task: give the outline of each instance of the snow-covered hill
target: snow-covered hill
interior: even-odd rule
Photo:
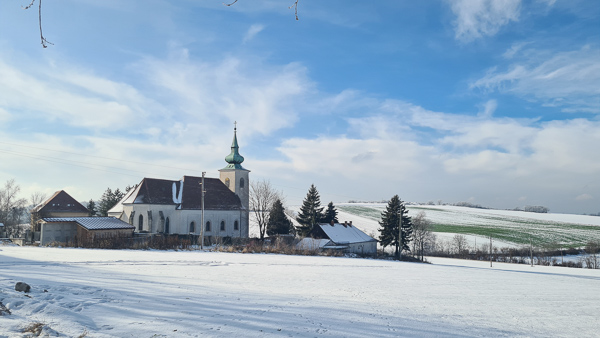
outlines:
[[[232,253],[72,249],[0,246],[0,300],[13,314],[0,316],[0,337],[19,337],[22,329],[33,323],[46,323],[46,332],[68,337],[77,337],[83,334],[88,337],[282,337],[472,337],[476,336],[545,337],[596,337],[599,331],[597,315],[600,298],[600,272],[594,270],[502,264],[472,261],[433,259],[434,265],[364,259]],[[14,284],[20,281],[30,284],[33,291],[27,295],[14,291]]]
[[[409,215],[413,216],[420,212],[424,212],[427,218],[433,223],[435,231],[439,234],[447,233],[451,236],[456,233],[469,234],[479,238],[482,244],[491,233],[497,246],[520,244],[529,244],[530,237],[534,244],[541,245],[552,243],[560,243],[566,246],[581,246],[591,240],[600,241],[600,217],[568,214],[546,214],[516,211],[485,209],[438,205],[408,205]],[[382,211],[386,208],[386,204],[376,203],[343,203],[337,205],[340,221],[348,220],[367,233],[377,234]]]

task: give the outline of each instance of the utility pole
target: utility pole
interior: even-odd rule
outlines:
[[[492,237],[490,233],[490,252],[489,250],[490,256],[490,267],[492,267]]]
[[[530,255],[531,267],[533,267],[534,266],[533,261],[532,245],[532,241],[530,236]]]
[[[201,240],[201,249],[203,249],[204,239],[204,230],[205,226],[204,221],[204,202],[206,190],[205,189],[204,180],[206,172],[202,172],[201,189]]]
[[[399,244],[398,256],[398,260],[401,260],[402,254],[401,255],[403,245],[402,236],[402,206],[400,203],[399,210],[399,218],[398,222],[399,224],[399,236],[398,240]]]

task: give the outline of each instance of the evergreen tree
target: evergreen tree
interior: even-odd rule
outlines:
[[[266,229],[268,236],[288,234],[293,233],[294,230],[292,222],[287,218],[284,211],[284,207],[280,199],[278,199],[271,205],[268,223]]]
[[[323,217],[322,213],[323,209],[320,204],[320,197],[318,192],[314,184],[312,184],[304,200],[299,213],[296,219],[300,224],[297,228],[298,235],[302,237],[308,236],[312,231],[314,227],[320,222]]]
[[[107,216],[109,210],[113,207],[123,198],[124,194],[118,188],[113,192],[109,187],[103,194],[100,200],[97,212],[100,216]]]
[[[404,204],[396,194],[388,203],[385,211],[381,213],[380,230],[380,242],[383,247],[390,246],[395,246],[395,256],[400,258],[401,251],[406,250],[410,251],[410,250],[408,245],[412,238],[412,223]],[[399,226],[400,214],[402,221],[402,234],[399,241]]]
[[[90,212],[90,216],[96,216],[96,215],[98,211],[96,209],[96,204],[91,198],[90,201],[88,203],[87,208]]]
[[[329,223],[332,221],[335,223],[339,223],[337,216],[338,213],[333,203],[334,202],[329,202],[323,218],[322,221],[324,223]]]

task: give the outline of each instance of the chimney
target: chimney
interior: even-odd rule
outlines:
[[[352,226],[352,221],[349,221],[349,226]]]
[[[330,223],[331,226],[334,226],[334,220],[331,220]]]
[[[347,227],[348,223],[349,222],[345,221],[344,222],[343,226],[346,227]]]

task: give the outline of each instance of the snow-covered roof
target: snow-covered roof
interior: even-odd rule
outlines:
[[[74,222],[88,230],[94,230],[117,229],[134,229],[134,226],[133,226],[114,217],[66,217],[64,218],[43,218],[42,220],[47,223],[66,222]]]
[[[329,239],[321,239],[307,238],[303,238],[296,246],[297,249],[304,250],[314,250],[319,249],[324,247],[331,242]]]
[[[333,225],[329,224],[319,224],[319,226],[323,231],[329,239],[337,245],[342,244],[357,243],[377,241],[354,226],[350,224],[346,224],[334,223]]]

